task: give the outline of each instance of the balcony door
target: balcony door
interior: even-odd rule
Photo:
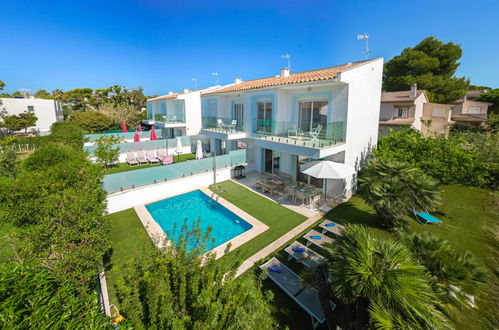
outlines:
[[[268,102],[257,102],[257,133],[265,133],[270,134],[272,131],[272,103],[267,101]]]
[[[244,108],[242,103],[234,103],[233,108],[233,115],[232,119],[237,121],[236,128],[241,129],[243,128],[244,112]]]
[[[304,102],[299,102],[299,117],[298,128],[303,132],[310,132],[317,128],[321,125],[321,130],[326,128],[327,122],[328,101],[306,101]]]

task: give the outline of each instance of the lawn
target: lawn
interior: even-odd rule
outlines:
[[[113,166],[105,170],[104,175],[124,172],[136,170],[146,168],[157,166],[161,166],[162,165],[153,164],[155,165],[150,164],[134,166],[133,167],[129,165],[126,163],[120,163],[118,164]],[[189,153],[187,154],[183,154],[178,156],[174,156],[174,163],[184,162],[195,158],[195,154]]]
[[[226,181],[216,185],[222,189],[222,197],[270,227],[268,230],[222,258],[226,262],[234,261],[239,258],[246,259],[305,220],[305,217],[259,195],[231,181]],[[111,236],[112,244],[112,250],[106,272],[111,303],[117,303],[115,282],[117,278],[116,274],[129,258],[138,257],[154,248],[153,244],[141,223],[133,208],[108,215],[111,222],[112,230]],[[215,189],[214,185],[210,188]]]

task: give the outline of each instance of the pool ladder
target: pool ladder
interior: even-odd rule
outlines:
[[[219,187],[217,187],[215,188],[217,192],[213,192],[211,196],[211,203],[214,207],[218,201],[220,197],[220,193],[222,193],[222,189]]]

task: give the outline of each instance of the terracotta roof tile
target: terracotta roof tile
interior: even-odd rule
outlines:
[[[288,76],[284,77],[278,76],[245,81],[211,92],[205,93],[205,95],[251,90],[256,89],[275,86],[291,84],[302,83],[334,79],[340,73],[354,67],[372,60],[364,61],[354,62],[337,66],[307,71],[292,73]]]
[[[480,122],[491,122],[485,118],[484,118],[476,116],[463,114],[458,114],[460,115],[451,116],[451,118],[453,121],[457,121]]]
[[[379,121],[379,124],[382,125],[394,125],[398,126],[399,125],[404,125],[411,124],[416,120],[413,118],[394,118],[394,119],[383,121]]]
[[[177,97],[179,95],[183,93],[174,93],[170,95],[164,95],[152,98],[147,100],[148,101],[155,101],[160,100],[173,99]]]
[[[381,95],[381,102],[411,102],[413,101],[423,93],[424,93],[424,90],[417,90],[416,95],[416,97],[412,97],[410,96],[411,90],[406,91],[384,92]]]

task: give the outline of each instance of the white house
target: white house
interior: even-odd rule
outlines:
[[[300,172],[300,165],[314,159],[327,159],[346,164],[359,169],[366,157],[377,142],[382,78],[383,59],[379,58],[326,68],[296,73],[290,73],[288,69],[282,69],[279,75],[266,78],[247,81],[235,79],[234,84],[212,91],[202,91],[202,107],[203,125],[202,134],[210,137],[211,151],[220,154],[234,149],[247,148],[247,170],[282,175],[294,180],[305,181],[310,179]],[[347,195],[351,193],[352,182],[329,180],[328,191],[329,196]],[[316,180],[315,184],[322,186],[322,181]]]
[[[165,136],[168,138],[173,138],[178,136],[191,135],[198,135],[202,127],[201,110],[201,93],[205,91],[214,91],[222,86],[214,86],[208,88],[190,91],[186,88],[180,93],[169,92],[168,94],[149,99],[147,101],[147,109],[148,119],[142,122],[149,125],[153,124],[158,128],[164,128],[167,130]]]
[[[36,126],[28,128],[28,132],[36,132],[42,134],[48,134],[50,131],[50,126],[55,122],[60,122],[64,121],[63,111],[61,103],[57,101],[48,99],[26,98],[1,98],[2,105],[0,105],[0,110],[4,110],[9,115],[17,115],[24,112],[33,112],[37,118]]]

